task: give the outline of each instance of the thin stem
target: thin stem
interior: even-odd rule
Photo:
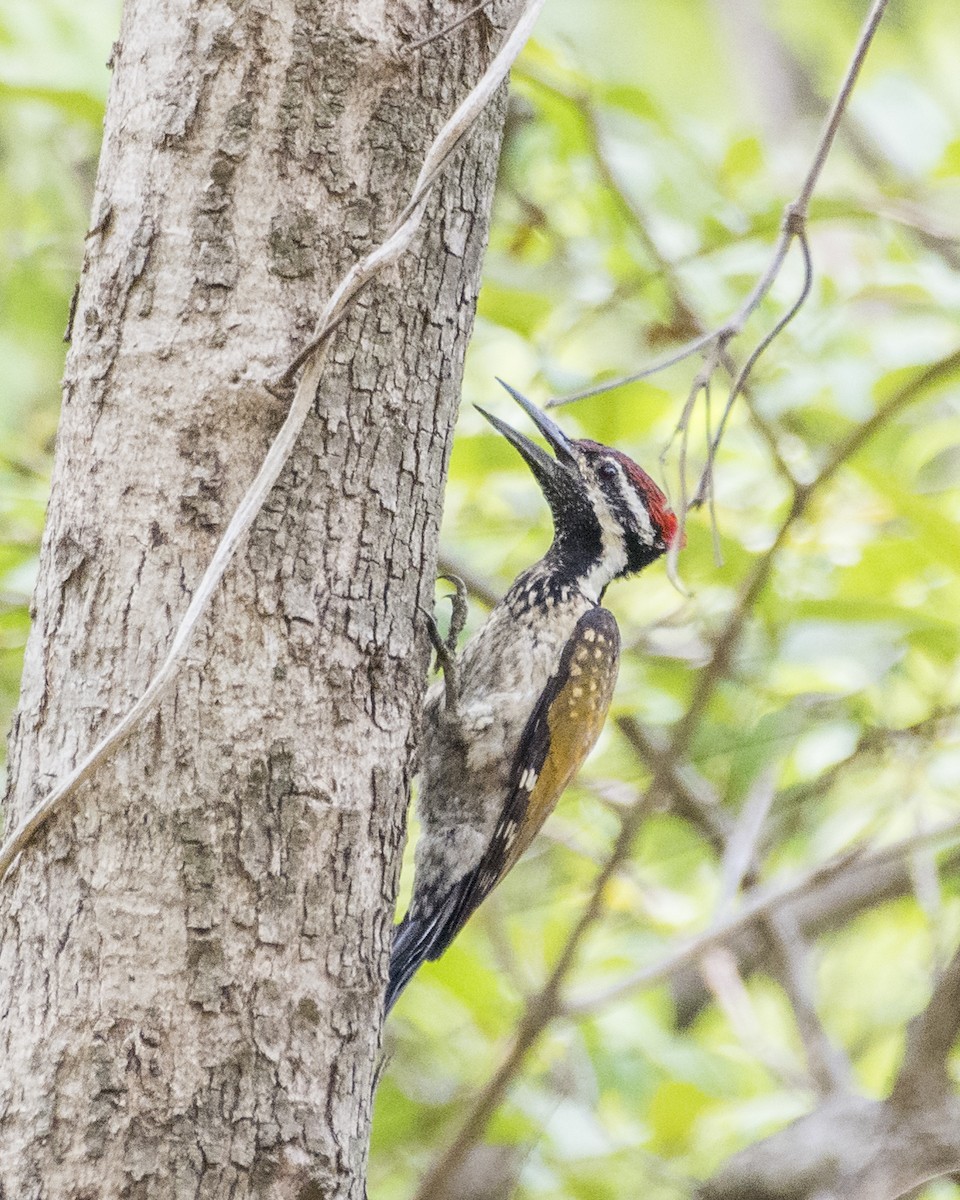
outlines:
[[[545,408],[554,408],[595,396],[655,375],[687,359],[717,339],[718,331],[712,330],[685,343],[675,352],[634,373],[611,381],[607,381],[581,391],[554,398],[546,403]]]
[[[453,32],[489,6],[494,0],[483,0],[458,19],[438,31],[410,44],[405,50],[409,53],[416,52],[434,41],[442,38]]]
[[[887,6],[888,0],[875,0],[862,27],[851,59],[839,90],[827,118],[815,151],[813,161],[793,207],[799,217],[805,219],[812,196],[841,122],[868,51]]]
[[[796,235],[802,251],[804,270],[804,277],[800,293],[792,306],[777,322],[770,332],[759,342],[742,367],[733,382],[715,434],[709,442],[707,461],[690,507],[700,507],[706,498],[712,477],[714,460],[730,414],[735,402],[742,392],[751,373],[760,357],[798,313],[809,296],[813,281],[813,270],[809,244],[805,231],[801,229]]]

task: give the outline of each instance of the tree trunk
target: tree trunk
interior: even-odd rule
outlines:
[[[29,847],[0,892],[0,1198],[360,1197],[409,771],[427,657],[421,605],[431,605],[441,490],[484,244],[503,104],[497,104],[461,150],[431,204],[424,234],[388,281],[368,289],[334,339],[315,408],[296,450],[193,641],[188,661],[156,712]],[[126,1],[67,375],[53,491],[11,757],[8,829],[142,693],[230,516],[285,412],[264,386],[305,342],[323,298],[343,271],[385,232],[413,184],[426,144],[496,51],[501,31],[484,15],[413,54],[402,46],[463,14],[455,0],[384,5],[376,0]]]

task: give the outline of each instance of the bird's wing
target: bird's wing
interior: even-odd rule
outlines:
[[[598,605],[582,615],[566,644],[556,672],[551,676],[523,732],[516,752],[505,803],[490,843],[478,865],[458,881],[446,895],[435,897],[406,917],[399,928],[392,952],[387,1000],[388,1009],[422,962],[436,959],[446,950],[472,913],[513,866],[535,837],[599,736],[611,702],[619,663],[620,638],[614,615]]]

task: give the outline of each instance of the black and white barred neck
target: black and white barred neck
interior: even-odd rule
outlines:
[[[518,577],[505,600],[515,616],[534,608],[547,608],[567,603],[577,593],[598,604],[611,581],[634,574],[666,552],[678,524],[661,490],[642,469],[623,453],[589,440],[570,441],[571,463],[541,485],[550,506],[554,522],[554,541],[543,559]]]
[[[568,602],[576,594],[597,605],[612,580],[636,573],[666,551],[677,532],[677,520],[660,489],[646,472],[622,452],[587,439],[572,440],[543,412],[508,385],[503,385],[532,419],[553,450],[554,458],[506,422],[481,409],[484,416],[521,454],[536,479],[552,512],[555,539],[544,558],[517,579],[507,596],[507,605],[516,615],[536,607],[547,608]]]

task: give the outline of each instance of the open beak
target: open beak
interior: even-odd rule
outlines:
[[[478,410],[517,450],[525,460],[549,500],[564,467],[576,467],[577,459],[572,443],[558,426],[530,401],[502,380],[497,380],[533,420],[554,452],[556,459],[552,458],[533,442],[512,427],[478,406]]]

